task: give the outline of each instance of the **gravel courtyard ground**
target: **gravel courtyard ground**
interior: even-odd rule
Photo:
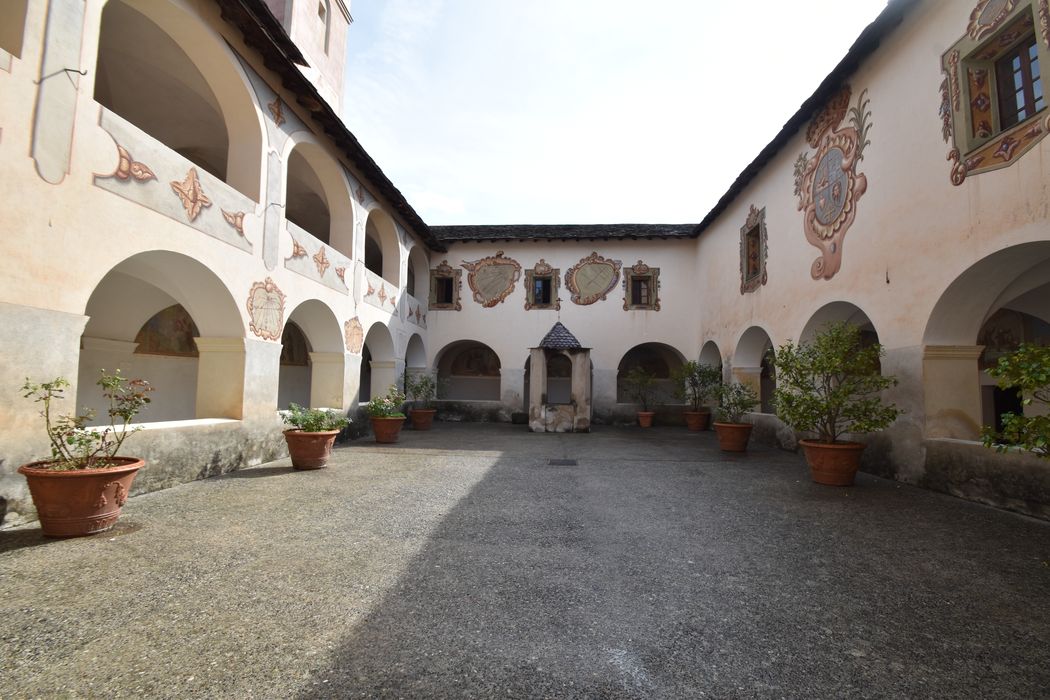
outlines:
[[[116,530],[93,538],[48,542],[33,528],[0,532],[0,697],[320,698],[325,697],[1050,697],[1050,524],[863,475],[852,490],[811,484],[800,456],[759,447],[740,457],[720,454],[713,433],[689,434],[681,429],[601,428],[589,435],[532,435],[518,426],[439,423],[431,433],[405,432],[396,446],[360,442],[338,449],[328,470],[294,473],[284,461],[131,499]],[[549,460],[579,460],[576,465],[552,465]]]

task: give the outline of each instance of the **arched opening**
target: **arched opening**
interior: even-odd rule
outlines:
[[[1022,342],[1050,342],[1050,241],[1040,241],[1011,247],[989,255],[960,274],[947,288],[935,305],[924,334],[923,378],[927,436],[976,439],[983,425],[997,425],[1004,412],[1033,409],[1019,406],[1015,391],[997,389],[995,380],[986,372],[1001,356],[1013,350]]]
[[[401,284],[400,275],[400,247],[394,222],[386,213],[379,209],[374,209],[369,212],[365,229],[364,253],[365,267],[382,278],[400,288]]]
[[[243,327],[237,305],[221,280],[199,262],[177,253],[158,251],[137,254],[117,265],[100,280],[87,302],[85,314],[90,317],[81,340],[76,405],[96,410],[95,424],[108,423],[107,405],[95,383],[103,367],[110,372],[118,368],[125,377],[146,379],[155,387],[149,407],[140,415],[140,421],[151,422],[205,418],[241,418],[244,382],[244,352]]]
[[[331,217],[327,200],[320,179],[302,154],[301,149],[298,148],[292,151],[288,159],[286,189],[286,218],[291,222],[324,243],[328,243],[330,239]]]
[[[774,413],[772,401],[776,385],[774,366],[774,346],[767,332],[759,326],[752,326],[745,331],[738,342],[733,359],[732,371],[735,380],[752,387],[760,399],[760,413]]]
[[[655,403],[666,403],[674,400],[672,374],[684,364],[684,357],[674,348],[665,344],[652,342],[638,345],[630,349],[620,360],[617,371],[617,403],[633,403],[626,380],[627,375],[634,367],[641,367],[656,377]]]
[[[836,301],[827,304],[820,308],[807,322],[799,337],[799,343],[805,343],[811,341],[817,334],[829,325],[836,323],[845,322],[857,327],[860,331],[862,340],[865,344],[870,345],[878,342],[878,336],[874,326],[865,312],[850,302]]]
[[[698,363],[718,368],[720,371],[723,366],[723,361],[720,349],[714,341],[707,341],[703,346],[699,354]]]
[[[427,301],[429,290],[428,284],[429,270],[428,262],[425,255],[418,245],[412,248],[409,254],[407,270],[406,291],[420,301]]]
[[[366,335],[362,356],[359,401],[363,403],[377,396],[385,396],[391,385],[400,384],[397,380],[395,349],[389,329],[381,323],[376,322],[369,329]]]
[[[289,314],[282,336],[282,348],[278,389],[278,408],[287,409],[291,403],[314,408],[343,408],[344,364],[345,358],[343,340],[337,319],[329,307],[318,300],[307,300],[300,304]]]
[[[173,4],[109,0],[102,12],[94,89],[95,100],[217,178],[258,201],[261,170],[262,138],[255,104],[228,48],[197,20]]]
[[[428,370],[426,350],[422,339],[419,334],[414,333],[410,338],[406,347],[405,358],[405,375],[410,379],[414,379],[418,376],[428,374]]]
[[[567,404],[571,402],[572,388],[572,360],[564,353],[549,351],[546,356],[547,364],[547,384],[546,391],[548,404]]]
[[[21,57],[28,0],[6,0],[0,4],[0,48],[15,57]]]
[[[440,392],[439,398],[451,400],[500,400],[501,366],[499,358],[489,346],[476,341],[465,340],[451,343],[441,351],[435,364],[437,369]]]

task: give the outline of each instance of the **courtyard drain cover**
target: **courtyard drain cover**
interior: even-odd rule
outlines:
[[[553,466],[577,466],[578,464],[576,459],[548,459],[548,465]]]

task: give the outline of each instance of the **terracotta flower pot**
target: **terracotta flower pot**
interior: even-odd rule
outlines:
[[[742,424],[714,422],[713,427],[716,432],[721,450],[732,452],[742,452],[746,451],[750,436],[753,428],[753,424]]]
[[[637,420],[640,427],[644,428],[648,428],[652,426],[654,416],[656,412],[646,411],[639,411],[637,414]]]
[[[340,430],[311,432],[306,432],[296,429],[284,430],[284,433],[293,467],[298,470],[307,470],[325,468],[329,460],[334,442]]]
[[[826,443],[813,440],[800,440],[811,472],[811,477],[814,482],[826,485],[839,486],[852,486],[859,467],[860,457],[864,445],[856,442]]]
[[[685,411],[684,415],[687,427],[689,431],[704,431],[708,429],[711,415],[709,411],[701,411],[697,412],[691,411]]]
[[[371,417],[372,425],[376,443],[395,443],[398,441],[401,428],[405,420],[405,417]]]
[[[118,462],[118,467],[57,471],[44,468],[51,460],[33,462],[19,467],[18,471],[26,477],[43,533],[46,537],[68,537],[90,535],[110,529],[117,521],[138,470],[144,466],[144,460],[132,457],[114,457],[111,461]]]
[[[436,409],[413,409],[409,411],[412,427],[415,430],[430,430],[436,413]]]

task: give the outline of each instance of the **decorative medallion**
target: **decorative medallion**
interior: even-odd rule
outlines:
[[[317,268],[319,276],[323,277],[330,264],[326,256],[325,248],[323,244],[316,254],[312,258]]]
[[[196,168],[192,166],[183,182],[171,181],[171,188],[181,200],[189,221],[194,221],[200,213],[202,208],[210,207],[212,202],[203,192]]]
[[[132,179],[138,182],[146,182],[157,177],[150,168],[143,163],[134,160],[130,153],[123,146],[117,145],[118,157],[118,164],[114,172],[108,175],[95,175],[101,179],[114,178],[122,181],[126,181]]]
[[[767,283],[768,277],[766,267],[767,245],[767,233],[765,221],[765,208],[759,209],[751,204],[748,216],[741,230],[740,249],[741,294],[752,292]]]
[[[280,97],[275,97],[274,101],[267,104],[269,110],[277,127],[280,127],[286,120],[283,114],[283,103]]]
[[[115,503],[118,507],[124,506],[128,497],[128,492],[124,485],[119,482],[111,482],[115,487],[114,497]],[[107,484],[108,487],[111,484]]]
[[[979,41],[992,32],[1009,14],[1017,4],[1017,0],[980,0],[971,14],[967,30],[967,34],[971,39]]]
[[[245,212],[230,212],[224,209],[221,209],[222,214],[226,222],[237,231],[240,236],[245,237],[243,226],[244,222]]]
[[[285,295],[268,276],[264,282],[255,282],[251,287],[246,304],[250,319],[250,328],[254,334],[264,339],[279,341],[283,330],[283,317],[285,301]]]
[[[346,268],[344,267],[335,267],[334,271],[337,276],[344,285],[346,284],[345,276]]]
[[[867,190],[867,177],[857,172],[857,166],[863,158],[863,151],[870,142],[867,138],[871,125],[866,90],[860,93],[856,105],[848,110],[850,125],[840,129],[839,125],[847,112],[841,111],[841,105],[849,103],[850,89],[847,85],[814,122],[822,125],[822,130],[816,133],[808,132],[810,143],[817,150],[811,160],[808,153],[801,154],[795,166],[795,193],[799,200],[798,209],[804,213],[804,228],[807,240],[812,245],[820,249],[821,255],[811,266],[812,279],[831,279],[841,266],[843,240],[856,215],[856,203]],[[825,117],[829,108],[838,117]]]
[[[302,245],[293,237],[292,240],[292,245],[293,247],[292,254],[289,259],[293,259],[303,257],[305,257],[308,253],[307,249]]]
[[[490,308],[504,301],[507,296],[513,291],[514,286],[521,276],[522,268],[518,262],[510,258],[505,258],[503,251],[498,251],[495,256],[489,256],[473,262],[463,262],[461,266],[468,271],[468,284],[472,291],[474,301],[480,304],[485,308]]]
[[[621,262],[604,258],[595,251],[589,256],[583,258],[565,273],[565,287],[570,290],[572,302],[578,305],[590,305],[600,300],[605,300],[609,292],[617,286],[620,274]]]
[[[354,316],[344,324],[344,331],[345,343],[347,351],[356,354],[360,354],[362,350],[364,341],[364,334],[363,327],[358,317]]]

